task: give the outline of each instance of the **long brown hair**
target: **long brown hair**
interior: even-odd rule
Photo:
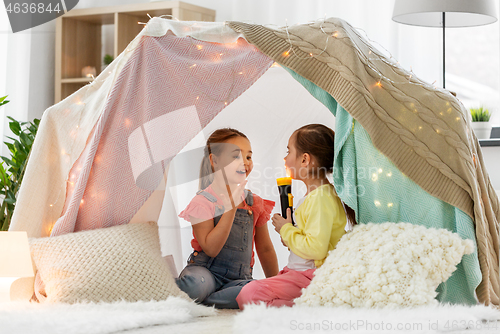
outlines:
[[[218,145],[216,144],[224,143],[228,140],[232,138],[238,137],[242,137],[248,139],[243,133],[235,129],[231,128],[221,128],[213,132],[208,139],[204,151],[204,156],[200,168],[199,189],[202,190],[208,187],[213,181],[213,177],[214,169],[210,162],[210,153],[218,156],[221,152],[224,145]]]
[[[334,157],[334,152],[335,132],[331,129],[321,124],[308,124],[296,130],[293,135],[295,135],[295,148],[298,156],[307,152],[312,157],[318,165],[318,167],[312,170],[313,176],[315,173],[319,177],[323,177],[330,173],[333,173]],[[352,225],[356,225],[355,211],[344,203],[343,203],[347,216]]]

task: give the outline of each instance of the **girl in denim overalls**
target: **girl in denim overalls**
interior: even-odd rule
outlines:
[[[200,173],[200,190],[187,207],[179,216],[192,223],[194,238],[191,243],[194,249],[188,260],[187,266],[183,270],[176,281],[180,289],[184,291],[193,299],[206,305],[213,305],[218,308],[238,308],[236,297],[244,285],[252,280],[252,268],[254,263],[253,246],[255,241],[256,249],[266,277],[271,277],[278,273],[277,258],[266,227],[275,202],[265,200],[245,189],[246,178],[253,168],[252,153],[250,143],[245,135],[235,129],[218,129],[208,138]]]

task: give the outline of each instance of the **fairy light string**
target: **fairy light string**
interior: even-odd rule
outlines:
[[[446,94],[450,94],[418,79],[415,75],[411,66],[409,72],[401,68],[399,63],[388,50],[381,46],[389,55],[389,59],[382,55],[373,45],[375,43],[380,44],[370,39],[364,30],[355,27],[353,31],[368,50],[368,56],[360,49],[356,43],[352,43],[354,51],[363,63],[379,78],[374,85],[381,89],[385,84],[398,85],[410,84]],[[303,60],[319,58],[326,54],[331,39],[339,40],[346,45],[346,39],[350,39],[344,28],[336,27],[332,32],[325,28],[326,18],[319,21],[319,30],[326,36],[324,47],[317,52],[305,52],[301,50],[303,56],[296,51],[301,48],[294,46],[289,30],[289,26],[287,20],[284,28],[288,47],[281,55],[285,58],[293,56]],[[192,83],[199,92],[192,103],[197,104],[201,97],[217,102],[222,103],[227,106],[230,100],[238,75],[245,75],[244,70],[235,70],[235,61],[230,62],[232,69],[231,88],[227,90],[227,94],[222,98],[211,96],[209,91],[200,86],[200,81],[197,77],[197,62],[188,65],[187,70],[191,72]],[[101,76],[102,72],[96,79],[92,75],[92,80],[87,85],[83,99],[75,103],[81,105],[79,119],[76,126],[76,137],[78,137],[83,113],[90,90],[101,86],[110,76]],[[189,30],[187,34],[191,43],[189,54],[190,58],[196,59],[196,52],[208,52],[200,42],[191,36],[197,23],[183,25]],[[405,77],[405,81],[395,81],[384,75],[376,66],[374,62],[380,62],[392,69],[396,75]],[[469,119],[462,114],[455,121],[465,121],[468,129],[466,134],[469,145],[472,141],[470,130]],[[128,54],[136,48],[129,44],[122,54],[119,62],[115,67],[120,67],[120,63],[128,59]],[[213,56],[221,58],[226,55],[231,55],[231,48],[227,47],[225,51]],[[75,174],[70,174],[66,180],[66,184],[74,185]],[[48,206],[53,209],[60,199],[61,190],[54,201]],[[181,21],[172,15],[162,15],[158,18],[167,17],[179,22]],[[61,152],[70,157],[74,147],[71,147],[70,152]],[[471,151],[472,158],[475,164],[476,155]],[[317,25],[318,21],[312,21],[308,25]],[[145,27],[148,23],[136,22]],[[365,36],[360,35],[359,30],[363,31]],[[440,129],[436,128],[436,133],[440,134]],[[232,43],[237,47],[238,41]],[[113,73],[108,70],[108,75]],[[148,13],[149,19],[153,19]],[[85,204],[82,199],[81,205]],[[391,172],[388,176],[393,176]],[[221,29],[221,38],[223,33]],[[455,106],[457,110],[461,109]]]

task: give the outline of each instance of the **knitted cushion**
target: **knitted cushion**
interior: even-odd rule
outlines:
[[[88,231],[79,232],[53,237],[30,239],[31,252],[40,277],[44,283],[48,302],[60,302],[73,303],[86,301],[91,302],[136,301],[163,300],[172,295],[189,298],[184,292],[180,291],[170,273],[167,265],[161,255],[157,223],[153,222],[130,224]]]
[[[436,229],[408,223],[388,223],[376,224],[355,225],[353,231],[344,235],[335,248],[329,254],[323,265],[316,270],[312,281],[299,298],[295,299],[295,303],[313,306],[321,305],[336,306],[345,305],[355,307],[391,307],[428,305],[437,304],[435,299],[437,286],[450,277],[463,255],[472,253],[474,247],[472,240],[463,240],[456,234],[444,229]]]

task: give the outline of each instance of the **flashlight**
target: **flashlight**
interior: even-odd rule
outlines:
[[[277,179],[277,183],[280,197],[281,207],[282,216],[286,219],[287,217],[287,208],[290,208],[292,213],[293,211],[293,196],[291,193],[291,188],[292,178],[290,177],[283,177]],[[293,216],[291,217],[293,225],[295,225],[293,222]]]

